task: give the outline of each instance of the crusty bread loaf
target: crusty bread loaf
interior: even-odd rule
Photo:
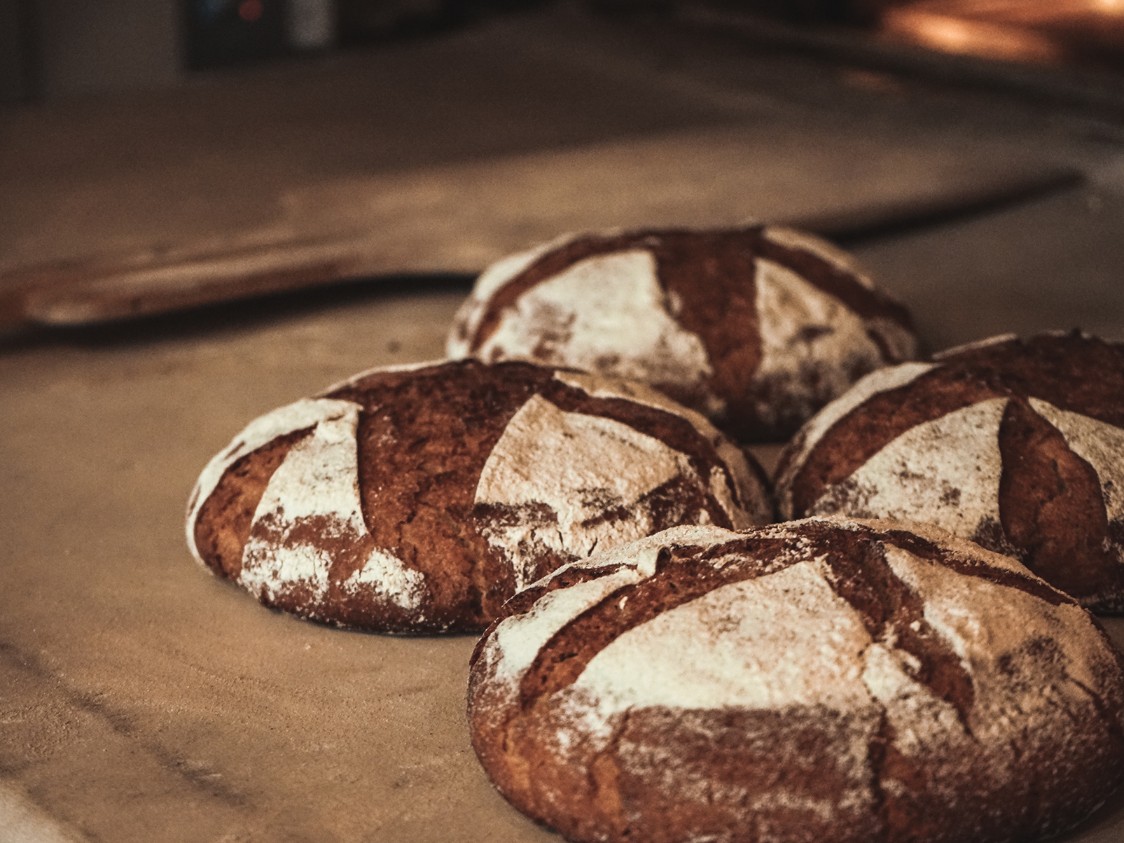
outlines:
[[[529,359],[646,381],[712,418],[716,425],[743,441],[784,439],[817,409],[864,374],[880,366],[912,358],[917,348],[906,310],[874,287],[844,253],[815,237],[788,229],[758,225],[724,230],[645,230],[571,235],[496,263],[481,276],[455,321],[446,346],[450,357],[477,356],[486,360]]]
[[[1096,611],[1124,612],[1124,346],[1077,333],[1041,335],[1024,341],[1006,336],[944,352],[931,362],[890,367],[871,374],[809,421],[781,456],[777,480],[779,504],[783,517],[831,513],[929,523],[1020,559],[1035,572]]]
[[[702,418],[645,386],[520,363],[492,365],[465,361],[365,373],[314,398],[300,401],[256,419],[204,470],[189,505],[186,536],[193,554],[214,572],[240,584],[268,605],[331,624],[383,632],[481,629],[515,590],[564,563],[603,548],[685,522],[741,526],[767,521],[772,512],[759,468]]]
[[[516,807],[575,841],[762,843],[843,843],[1031,841],[1062,831],[1081,820],[1114,790],[1124,774],[1124,663],[1089,612],[1008,558],[932,530],[910,532],[890,523],[810,519],[739,533],[713,527],[675,528],[564,567],[515,597],[473,653],[468,716],[474,748],[493,783]]]

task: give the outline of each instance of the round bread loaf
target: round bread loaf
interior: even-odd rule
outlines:
[[[872,373],[809,422],[780,457],[777,485],[780,509],[786,519],[824,513],[928,523],[1019,559],[1039,575],[1096,611],[1124,612],[1124,347],[1077,333],[1041,335],[1025,341],[1005,336],[944,352],[929,363],[906,364]]]
[[[845,843],[1031,841],[1073,826],[1106,799],[1124,775],[1124,663],[1089,612],[1008,558],[938,532],[908,532],[887,523],[811,519],[740,533],[712,527],[678,527],[565,567],[516,596],[478,644],[470,667],[469,718],[474,748],[493,783],[520,810],[576,841]]]
[[[475,630],[483,627],[513,592],[564,563],[677,524],[711,523],[737,527],[766,522],[772,514],[760,469],[702,418],[645,386],[521,363],[491,365],[464,361],[367,372],[316,397],[291,404],[255,420],[205,468],[189,504],[186,539],[195,557],[217,574],[237,582],[266,604],[329,624],[379,631]]]
[[[744,442],[787,438],[805,419],[867,371],[914,357],[916,345],[906,310],[874,287],[843,252],[812,236],[789,229],[756,225],[724,230],[646,230],[572,235],[497,262],[483,273],[455,320],[446,347],[450,357],[476,356],[485,360],[528,359],[645,381],[710,417],[718,426]]]

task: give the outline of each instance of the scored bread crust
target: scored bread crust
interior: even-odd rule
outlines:
[[[1023,340],[1007,335],[948,350],[927,363],[905,364],[871,373],[807,423],[782,453],[776,475],[778,506],[784,518],[826,513],[928,523],[1013,556],[1092,610],[1124,613],[1124,433],[1124,345],[1073,332],[1045,334]]]
[[[711,527],[680,527],[566,566],[515,597],[479,642],[471,662],[468,710],[473,747],[492,781],[513,806],[576,841],[721,841],[728,843],[819,841],[966,843],[1040,839],[1070,828],[1103,802],[1124,776],[1124,664],[1089,613],[1010,559],[933,530],[907,531],[892,523],[810,519],[740,533]]]
[[[490,366],[475,360],[371,371],[255,420],[204,469],[188,507],[187,542],[196,558],[217,574],[240,584],[265,604],[333,625],[380,631],[413,632],[481,629],[515,590],[564,563],[588,555],[597,545],[609,546],[681,523],[715,523],[734,527],[766,522],[773,515],[761,470],[705,420],[645,386],[521,363]]]
[[[721,230],[650,229],[572,234],[497,262],[483,273],[456,317],[446,345],[450,357],[476,356],[486,360],[529,359],[646,381],[712,418],[718,426],[744,441],[784,438],[812,413],[867,371],[913,357],[917,347],[906,310],[872,285],[846,254],[812,235],[781,227],[753,225]]]

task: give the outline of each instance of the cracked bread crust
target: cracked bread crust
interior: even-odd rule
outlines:
[[[240,584],[265,604],[332,625],[386,632],[470,631],[483,628],[518,588],[589,552],[679,524],[708,523],[737,527],[768,522],[773,513],[760,468],[701,417],[643,386],[523,363],[487,364],[463,361],[370,372],[254,420],[204,471],[188,506],[187,543],[198,560],[218,575]]]
[[[447,342],[449,357],[476,356],[486,360],[529,359],[645,381],[710,417],[721,428],[743,442],[785,439],[812,413],[868,371],[914,357],[916,344],[907,310],[874,287],[844,253],[815,237],[788,229],[755,225],[721,230],[658,229],[570,235],[496,263],[483,274],[455,320]]]
[[[817,415],[799,432],[781,456],[776,481],[780,512],[787,519],[822,513],[928,523],[1012,556],[1092,610],[1108,613],[1124,613],[1124,409],[1124,345],[1073,332],[1042,335],[1023,340],[1008,335],[947,351],[932,361],[887,368],[871,374]]]
[[[471,661],[468,711],[473,747],[493,783],[515,807],[574,841],[720,841],[724,843],[812,843],[818,841],[965,843],[1042,839],[1072,827],[1104,801],[1124,776],[1124,663],[1094,619],[1072,600],[1007,558],[935,531],[910,532],[890,523],[810,519],[740,533],[708,527],[679,527],[564,567],[515,597],[481,639]]]

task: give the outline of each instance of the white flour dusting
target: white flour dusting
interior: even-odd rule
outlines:
[[[874,395],[895,389],[913,381],[935,367],[928,363],[906,363],[875,370],[859,380],[840,396],[825,406],[805,424],[793,441],[795,452],[787,465],[787,470],[777,479],[778,503],[782,514],[788,517],[792,516],[791,484],[797,472],[801,469],[808,455],[828,430],[843,418]]]
[[[762,231],[765,238],[774,243],[796,251],[802,251],[815,255],[826,262],[851,274],[865,287],[871,290],[874,286],[873,282],[857,263],[853,255],[825,240],[805,232],[789,228],[769,226]]]
[[[497,329],[475,352],[481,359],[526,358],[592,370],[612,376],[655,382],[675,383],[696,392],[706,392],[711,369],[707,353],[700,338],[682,327],[667,310],[653,254],[644,248],[585,258],[527,291],[501,316]],[[717,398],[707,399],[718,409]]]
[[[989,522],[999,523],[999,486],[1002,464],[997,434],[1008,399],[1004,397],[982,401],[911,428],[891,441],[843,481],[827,488],[810,509],[813,515],[840,512],[858,518],[892,518],[906,522],[927,523],[958,535],[971,537]]]
[[[823,704],[837,710],[864,706],[868,697],[861,681],[861,663],[855,658],[871,641],[861,621],[829,586],[814,560],[786,567],[778,572],[721,587],[621,634],[591,660],[573,688],[597,698],[601,715],[606,718],[634,707],[717,709],[733,706],[757,709]],[[798,660],[787,655],[795,651],[802,655]]]
[[[195,527],[200,509],[214,491],[225,472],[240,458],[262,447],[275,439],[330,419],[341,417],[358,410],[358,406],[350,402],[326,399],[303,399],[266,414],[254,420],[234,438],[232,445],[216,456],[207,464],[197,482],[192,495],[193,504],[188,513],[186,523],[187,542],[192,553],[200,564],[205,564],[195,542]]]
[[[358,457],[356,435],[361,407],[353,402],[314,398],[286,407],[255,420],[236,440],[239,445],[219,456],[203,475],[211,490],[200,494],[195,513],[213,490],[219,478],[234,460],[287,433],[313,425],[311,434],[291,448],[269,480],[253,516],[249,537],[243,551],[240,584],[254,593],[274,598],[291,588],[307,589],[315,602],[327,596],[333,559],[322,545],[322,539],[342,542],[351,548],[371,542],[362,514],[358,484]],[[424,593],[423,576],[386,551],[371,547],[364,565],[343,582],[345,590],[365,589],[402,608],[415,608]],[[193,534],[194,518],[189,518],[188,534]]]
[[[542,646],[563,626],[573,618],[622,587],[652,576],[655,572],[658,555],[663,548],[679,545],[709,545],[738,538],[738,533],[717,527],[688,525],[672,528],[627,544],[603,550],[589,557],[565,565],[543,578],[544,583],[575,570],[595,570],[621,566],[619,570],[604,574],[592,580],[546,594],[525,614],[503,619],[487,642],[486,653],[493,654],[497,675],[513,681],[528,669]]]
[[[273,598],[288,588],[298,585],[307,588],[317,601],[327,595],[331,559],[317,540],[321,536],[353,543],[366,531],[359,505],[357,444],[355,438],[360,408],[352,403],[346,413],[320,422],[309,437],[291,448],[281,464],[271,477],[254,514],[249,537],[244,549],[240,582],[254,594],[265,594]],[[293,533],[310,523],[314,525],[307,538],[293,537]]]
[[[790,269],[759,257],[756,262],[756,300],[762,356],[755,378],[757,382],[782,384],[786,399],[813,408],[829,397],[845,392],[852,379],[851,372],[874,369],[883,362],[881,351],[868,335],[865,321],[835,297],[825,293]],[[761,400],[754,408],[759,417],[776,424],[778,407]]]
[[[685,418],[714,448],[719,459],[730,471],[736,491],[724,473],[717,469],[712,470],[710,486],[712,493],[729,516],[734,529],[743,529],[764,524],[772,520],[772,513],[768,504],[770,493],[750,468],[745,453],[723,434],[716,429],[705,416],[676,402],[657,390],[637,381],[611,379],[598,375],[560,370],[555,372],[554,379],[596,398],[622,398]]]
[[[700,485],[707,483],[696,475],[687,456],[621,422],[598,416],[565,412],[537,394],[529,399],[508,424],[484,466],[474,497],[477,504],[497,504],[521,510],[518,518],[487,524],[481,531],[498,550],[511,558],[517,589],[523,588],[543,547],[566,556],[586,557],[596,547],[609,547],[650,534],[655,526],[650,513],[640,506],[641,497],[677,477],[691,478]],[[621,517],[612,520],[599,518],[608,510],[621,510]],[[548,515],[536,515],[536,507],[546,506]]]
[[[581,235],[575,233],[564,235],[534,247],[502,258],[488,266],[475,282],[472,292],[454,316],[453,329],[447,337],[446,354],[450,359],[459,359],[471,355],[471,338],[475,336],[493,295],[506,284],[527,269],[542,256],[575,240]]]
[[[964,343],[945,349],[932,355],[932,359],[939,361],[954,357],[962,353],[982,349],[1019,339],[1015,333],[1006,333]]]
[[[1024,651],[1032,642],[1047,641],[1059,650],[1057,664],[1068,680],[1076,680],[1087,688],[1099,688],[1111,655],[1106,646],[1089,646],[1099,638],[1092,615],[1070,601],[1054,605],[1020,589],[998,584],[980,577],[966,577],[951,573],[941,564],[918,558],[896,547],[886,546],[886,558],[895,575],[924,597],[924,616],[929,625],[954,649],[973,681],[976,696],[970,720],[976,739],[990,738],[996,746],[1010,737],[1009,730],[1024,728],[1017,718],[1031,719],[1029,713],[1048,704],[1036,691],[1042,678],[1019,675],[1005,658]],[[1071,681],[1066,692],[1079,699],[1087,694]],[[1046,670],[1045,664],[1030,669]]]

